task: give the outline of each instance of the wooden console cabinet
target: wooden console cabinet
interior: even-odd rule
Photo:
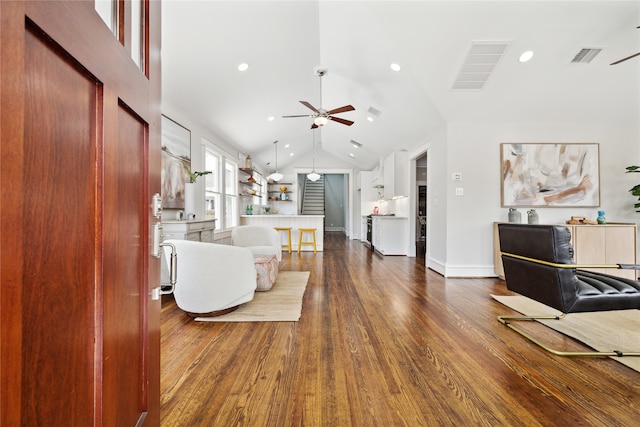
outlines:
[[[637,226],[633,223],[611,223],[603,225],[567,225],[572,235],[571,240],[574,250],[574,259],[577,264],[635,264],[637,260],[636,247]],[[500,278],[504,279],[504,272],[500,253],[498,229],[498,222],[494,222],[494,271]],[[585,269],[636,280],[638,272],[634,270],[608,269]]]
[[[215,219],[206,219],[204,220],[168,221],[163,221],[163,233],[164,239],[168,239],[187,240],[213,243],[214,239]]]

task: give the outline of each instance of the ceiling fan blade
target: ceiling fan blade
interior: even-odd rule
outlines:
[[[625,61],[633,58],[640,55],[640,52],[637,53],[632,55],[614,62],[609,65],[615,65]]]
[[[320,113],[318,109],[317,109],[312,105],[308,102],[304,101],[298,101],[307,107],[308,108],[317,113]]]
[[[311,125],[311,129],[314,129],[320,127],[314,123]]]
[[[333,114],[356,110],[355,109],[352,105],[347,105],[342,107],[340,107],[326,112],[330,115]]]
[[[282,116],[282,118],[289,118],[306,117],[316,117],[313,115],[288,115],[286,116]]]
[[[345,125],[350,126],[355,122],[348,120],[336,117],[329,116],[328,119],[331,120],[332,120]]]

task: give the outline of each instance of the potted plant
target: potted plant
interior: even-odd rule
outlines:
[[[184,195],[185,207],[185,215],[186,219],[195,219],[195,210],[196,200],[197,196],[195,192],[195,184],[198,177],[212,173],[212,171],[193,171],[184,163],[182,163],[183,167],[187,173],[189,177],[189,181],[185,183]]]
[[[211,172],[213,171],[201,171],[203,172],[198,171],[194,171],[192,172],[189,167],[186,163],[182,163],[183,167],[187,173],[190,179],[189,183],[195,183],[198,177],[213,173]]]
[[[632,188],[628,191],[634,196],[638,197],[639,201],[639,202],[634,204],[634,208],[638,209],[639,207],[640,209],[640,184],[637,184]],[[626,166],[627,173],[639,173],[640,171],[640,166],[628,166],[627,168]],[[640,210],[636,210],[636,212],[640,212]]]

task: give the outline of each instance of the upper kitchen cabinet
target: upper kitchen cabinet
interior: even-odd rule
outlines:
[[[384,192],[385,198],[389,198],[408,197],[408,153],[405,151],[395,151],[384,159]]]

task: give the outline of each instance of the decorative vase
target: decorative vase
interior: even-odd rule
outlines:
[[[190,219],[195,218],[195,208],[197,195],[196,194],[196,187],[195,183],[186,182],[184,185],[185,188],[184,191],[185,206],[184,210],[186,219]]]
[[[248,169],[252,169],[252,160],[250,155],[247,155],[246,159],[245,160],[245,168]]]
[[[528,224],[538,224],[539,222],[539,217],[537,212],[533,209],[532,209],[527,212],[528,216]]]
[[[603,211],[598,211],[597,223],[600,224],[606,224],[605,212]]]
[[[509,208],[508,218],[508,222],[511,223],[520,223],[521,221],[521,214],[517,209],[513,208]]]

